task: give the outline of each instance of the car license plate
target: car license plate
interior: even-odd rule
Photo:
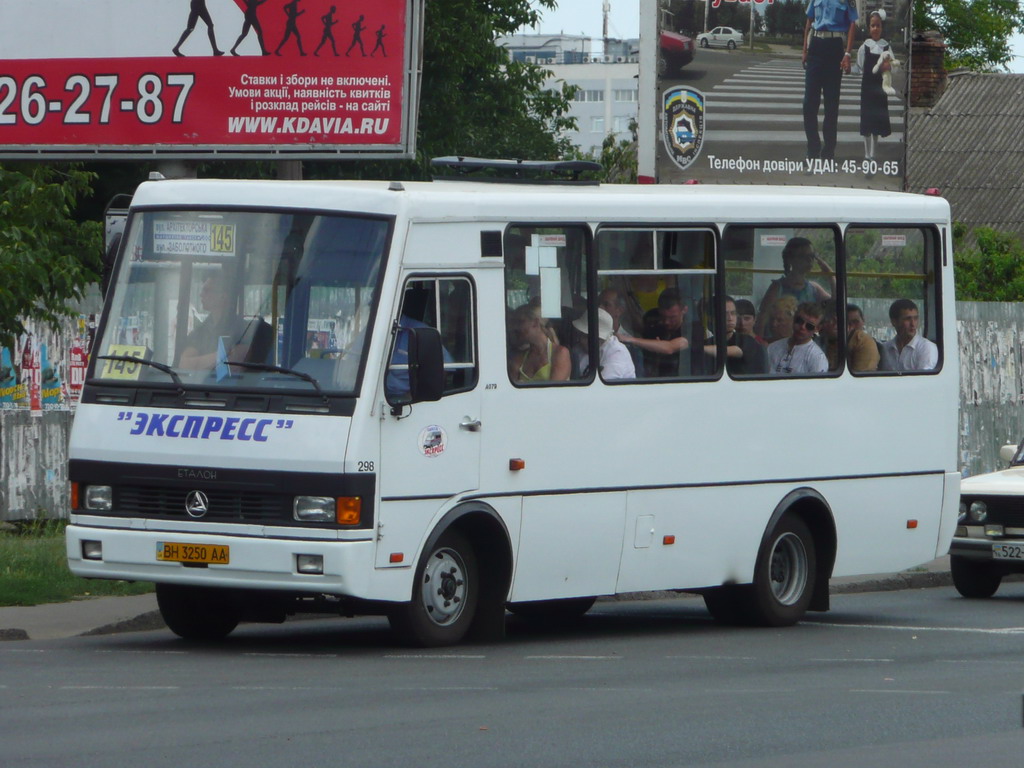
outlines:
[[[993,559],[1024,560],[1024,543],[993,543],[992,553]]]
[[[189,563],[216,564],[229,564],[229,546],[225,545],[193,544],[166,541],[156,543],[156,560],[161,561]]]

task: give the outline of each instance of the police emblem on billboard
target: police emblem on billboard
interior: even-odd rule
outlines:
[[[680,169],[686,169],[698,156],[703,145],[705,120],[705,98],[702,92],[686,87],[675,87],[665,91],[662,98],[662,137],[669,156]]]

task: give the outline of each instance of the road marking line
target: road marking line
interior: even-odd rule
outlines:
[[[181,690],[181,685],[62,685],[56,690]]]
[[[416,692],[431,692],[436,691],[465,692],[496,691],[500,689],[495,686],[478,687],[462,686],[435,687],[399,687],[392,689],[397,691]]]
[[[950,691],[935,691],[921,690],[899,689],[850,689],[849,693],[880,694],[897,694],[920,695],[948,695]]]
[[[618,660],[624,658],[620,656],[610,655],[533,655],[524,657],[527,660]]]
[[[1006,635],[1024,634],[1024,627],[992,628],[937,627],[892,625],[850,624],[826,622],[813,622],[814,625],[841,628],[851,628],[874,629],[904,631],[933,632],[970,633]],[[808,622],[805,626],[811,626],[812,622]]]
[[[231,686],[230,690],[249,691],[259,691],[263,690],[274,691],[278,691],[282,690],[289,691],[304,691],[333,690],[335,687],[299,686]]]
[[[889,658],[813,658],[808,660],[812,662],[837,663],[891,663],[896,660]]]

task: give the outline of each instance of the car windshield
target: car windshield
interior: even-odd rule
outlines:
[[[170,385],[180,387],[307,390],[317,393],[354,394],[358,386],[367,328],[372,318],[390,225],[385,219],[300,212],[220,210],[161,210],[136,213],[130,220],[104,331],[96,349],[95,378],[109,382]]]

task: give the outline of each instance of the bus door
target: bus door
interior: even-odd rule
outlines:
[[[400,311],[391,321],[396,331],[393,335],[384,385],[385,401],[381,438],[381,465],[379,474],[382,499],[448,497],[480,487],[481,394],[478,387],[475,292],[473,282],[465,275],[428,276],[420,274],[407,277],[404,285]],[[407,365],[409,329],[426,325],[440,331],[444,358],[445,382],[443,396],[437,401],[402,405],[409,392],[409,370]]]

